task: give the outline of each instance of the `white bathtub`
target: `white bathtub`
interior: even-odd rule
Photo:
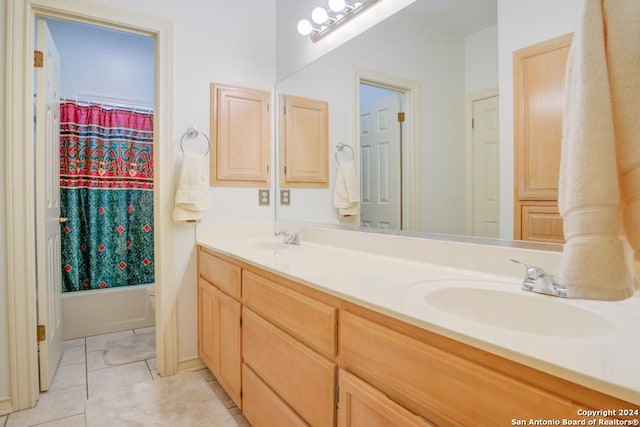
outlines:
[[[155,313],[150,304],[149,292],[153,284],[122,287],[67,293],[63,293],[62,298],[63,339],[70,339],[131,329],[149,327],[155,325]]]

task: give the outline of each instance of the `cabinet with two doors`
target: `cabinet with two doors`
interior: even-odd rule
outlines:
[[[473,347],[285,277],[200,246],[198,250],[198,354],[253,426],[348,426],[511,425],[512,419],[575,418],[577,409],[634,408],[638,406]]]

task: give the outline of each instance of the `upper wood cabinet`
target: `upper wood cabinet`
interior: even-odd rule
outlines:
[[[514,239],[554,242],[563,242],[562,227],[562,220],[557,211],[558,186],[565,90],[565,70],[572,38],[572,33],[514,51],[514,142],[515,164],[515,204]],[[544,206],[545,216],[528,217],[530,213],[541,211],[535,206]],[[530,232],[535,228],[553,232],[553,234]]]
[[[328,103],[324,101],[288,95],[281,95],[280,102],[280,126],[281,152],[280,183],[282,187],[329,187],[328,139]]]
[[[212,83],[211,88],[211,181],[212,185],[245,186],[254,186],[261,187],[270,185],[271,131],[269,106],[271,99],[271,92]]]

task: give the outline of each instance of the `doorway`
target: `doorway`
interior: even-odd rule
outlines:
[[[36,252],[35,225],[33,219],[35,199],[34,170],[29,165],[33,164],[34,154],[32,99],[24,95],[33,93],[33,52],[36,16],[48,17],[98,25],[148,35],[154,39],[156,57],[155,68],[156,81],[154,142],[157,152],[154,168],[158,188],[154,202],[156,274],[156,308],[158,351],[158,373],[164,376],[173,375],[177,369],[175,301],[175,291],[171,285],[173,276],[173,256],[170,242],[172,226],[167,207],[171,204],[170,184],[172,176],[172,165],[169,142],[171,116],[170,109],[171,77],[171,27],[169,22],[146,16],[137,15],[100,5],[60,0],[8,0],[7,36],[13,41],[6,49],[6,74],[9,79],[5,96],[8,113],[4,134],[6,140],[15,142],[5,156],[7,200],[7,272],[9,336],[9,377],[12,411],[34,406],[38,396],[38,379],[36,325],[36,297],[35,286],[23,286],[24,283],[36,284],[36,269],[33,261]]]
[[[43,60],[35,67],[36,131],[36,163],[46,167],[36,167],[36,233],[47,239],[37,239],[38,301],[38,322],[46,331],[44,340],[39,343],[40,388],[43,392],[49,388],[62,351],[62,340],[152,326],[154,318],[145,289],[133,289],[139,285],[148,288],[154,284],[153,211],[153,143],[154,67],[154,43],[151,37],[63,20],[37,17],[36,52],[42,52]],[[100,288],[110,288],[119,292],[104,293]]]
[[[356,122],[354,140],[359,142],[358,154],[361,174],[361,226],[382,229],[414,231],[420,231],[421,214],[420,189],[421,162],[420,157],[420,92],[418,83],[398,77],[373,71],[355,68],[354,80],[356,89],[353,123]]]

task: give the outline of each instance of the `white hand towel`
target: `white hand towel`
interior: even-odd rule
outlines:
[[[354,166],[352,162],[344,162],[338,165],[336,175],[334,186],[333,199],[334,206],[338,211],[341,216],[350,216],[359,214],[359,209],[360,193],[359,186]]]
[[[578,28],[575,33],[567,67],[567,80],[559,190],[559,208],[564,219],[565,243],[561,277],[567,287],[569,297],[606,300],[625,299],[634,293],[632,254],[627,238],[638,248],[638,225],[640,220],[638,203],[628,199],[636,211],[633,217],[625,211],[624,224],[631,222],[636,226],[627,226],[626,234],[622,224],[625,196],[620,193],[619,179],[632,170],[640,170],[639,127],[634,116],[640,107],[639,48],[640,3],[636,0],[585,0]],[[624,192],[637,195],[640,191],[640,179],[629,185],[629,191],[625,190],[625,179],[621,178]]]
[[[181,167],[176,190],[173,217],[174,221],[198,221],[203,218],[205,211],[210,207],[210,200],[206,164],[206,157],[201,154],[189,152],[185,152]]]

